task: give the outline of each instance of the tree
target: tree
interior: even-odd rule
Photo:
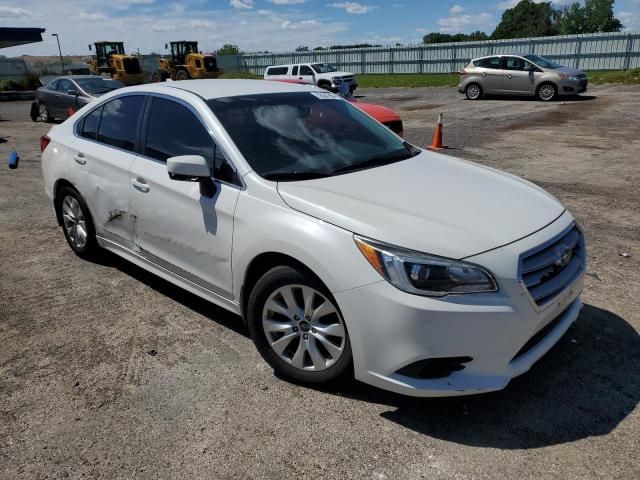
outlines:
[[[238,45],[230,44],[224,44],[221,48],[216,51],[218,52],[216,52],[218,56],[233,55],[238,55],[241,53],[239,48]]]
[[[551,7],[551,2],[545,2],[537,3],[532,0],[521,0],[517,5],[512,8],[505,10],[499,23],[491,36],[493,39],[517,38],[555,35],[557,31],[555,19],[556,15],[556,11]]]
[[[558,30],[560,34],[576,34],[606,32],[616,32],[621,30],[623,26],[619,20],[613,15],[613,0],[586,0],[583,8],[577,1],[559,12]]]
[[[307,52],[309,51],[309,47],[305,46],[299,46],[294,50],[297,52]]]
[[[485,40],[490,39],[486,33],[480,31],[476,31],[469,34],[465,34],[461,33],[450,35],[452,34],[445,34],[438,32],[433,32],[426,34],[423,38],[423,43],[427,44],[446,43],[455,42],[472,41]]]
[[[586,33],[607,32],[617,32],[622,30],[623,26],[619,20],[613,15],[613,8],[614,0],[585,0],[584,12]]]

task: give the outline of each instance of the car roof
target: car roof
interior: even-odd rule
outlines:
[[[176,81],[148,84],[127,88],[127,91],[137,91],[165,93],[169,93],[173,89],[179,89],[193,93],[205,99],[210,99],[244,95],[295,92],[318,90],[318,88],[313,86],[263,80],[235,79],[200,79],[198,80],[192,80]]]

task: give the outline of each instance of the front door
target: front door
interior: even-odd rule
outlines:
[[[535,66],[529,62],[519,57],[508,57],[503,57],[503,73],[504,71],[503,89],[504,93],[519,95],[527,95],[533,92]]]
[[[141,255],[178,275],[222,296],[232,298],[231,258],[234,212],[240,189],[233,183],[239,181],[209,132],[195,111],[183,104],[166,98],[153,97],[144,127],[142,155],[135,160],[130,170],[131,204],[135,217],[134,224],[137,246]],[[170,179],[166,167],[166,158],[181,155],[201,155],[209,161],[215,178],[208,182],[179,181]]]
[[[56,102],[55,106],[56,110],[56,116],[67,118],[68,114],[68,109],[71,108],[75,111],[78,110],[77,94],[69,94],[69,91],[76,91],[79,89],[69,80],[64,78],[59,80],[56,95]]]
[[[314,84],[315,84],[315,77],[314,72],[310,66],[308,65],[300,65],[298,79],[305,81],[305,83]]]

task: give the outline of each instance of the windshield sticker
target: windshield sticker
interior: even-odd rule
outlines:
[[[311,94],[312,95],[319,99],[324,100],[334,100],[342,98],[330,92],[310,92]]]

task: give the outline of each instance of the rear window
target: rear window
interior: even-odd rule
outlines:
[[[501,69],[500,62],[500,57],[490,57],[488,58],[481,59],[473,62],[475,67],[487,68],[494,69]]]
[[[288,71],[288,67],[271,67],[267,69],[267,75],[286,75]]]

